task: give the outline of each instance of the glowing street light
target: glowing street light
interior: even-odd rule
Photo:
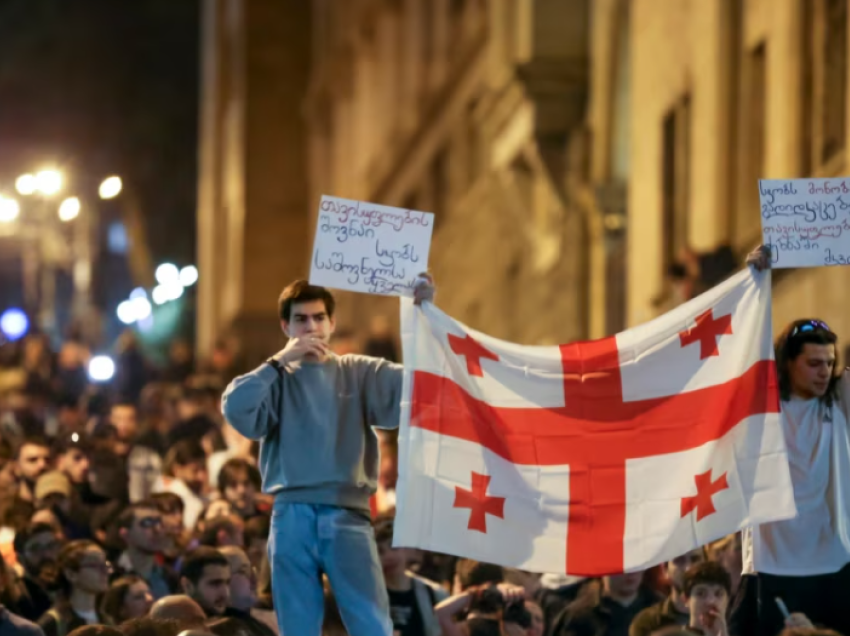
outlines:
[[[0,317],[0,332],[5,335],[8,340],[13,341],[18,340],[26,334],[29,328],[29,321],[27,316],[21,309],[15,308],[9,308]]]
[[[172,282],[179,282],[180,275],[179,271],[175,265],[171,263],[165,263],[158,266],[155,272],[155,277],[158,283],[165,285]]]
[[[27,173],[18,177],[16,181],[16,189],[18,193],[25,196],[32,195],[36,190],[38,186],[37,180],[34,175]]]
[[[158,285],[153,289],[152,294],[152,299],[156,305],[161,305],[167,302],[171,299],[170,294],[169,288],[165,285]]]
[[[101,355],[96,355],[90,360],[88,368],[88,374],[90,379],[95,382],[107,382],[113,378],[115,374],[115,363],[109,356]]]
[[[118,305],[116,313],[121,322],[127,325],[134,323],[136,320],[136,309],[132,301],[126,300]]]
[[[146,298],[142,297],[138,297],[130,300],[133,310],[135,321],[142,321],[151,316],[152,308],[150,301]]]
[[[14,199],[0,196],[0,223],[9,223],[15,220],[19,216],[20,210],[18,202]]]
[[[101,183],[99,189],[99,195],[101,199],[110,199],[116,197],[122,190],[122,181],[120,177],[116,176],[110,176]]]
[[[59,208],[58,214],[60,221],[67,222],[73,220],[79,215],[81,207],[80,200],[76,197],[69,197],[62,202]]]
[[[196,267],[192,265],[189,265],[182,268],[179,273],[179,278],[180,284],[184,287],[189,287],[196,283],[198,279],[198,271]]]
[[[51,196],[59,192],[62,187],[62,176],[60,172],[53,170],[45,170],[38,173],[35,177],[37,190],[42,194],[46,196]]]

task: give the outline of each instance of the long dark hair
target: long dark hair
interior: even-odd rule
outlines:
[[[792,391],[789,366],[802,352],[806,344],[825,345],[834,345],[836,358],[833,374],[826,392],[820,399],[826,406],[831,406],[837,398],[837,387],[840,375],[837,371],[840,367],[838,359],[838,337],[822,321],[815,319],[800,319],[792,322],[784,329],[776,339],[774,346],[781,400],[786,401],[790,399]],[[810,330],[801,331],[800,328],[811,324]]]

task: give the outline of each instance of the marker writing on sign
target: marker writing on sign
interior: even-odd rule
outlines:
[[[415,279],[415,275],[408,275],[405,269],[394,264],[386,267],[368,257],[353,260],[348,260],[343,252],[333,252],[328,256],[323,256],[317,251],[314,257],[314,265],[317,270],[326,270],[346,275],[346,279],[349,284],[354,285],[361,283],[368,285],[370,293],[392,293],[412,289]]]
[[[321,211],[331,213],[337,216],[338,223],[346,224],[350,218],[357,218],[364,226],[373,227],[388,225],[396,232],[401,232],[407,225],[415,225],[421,227],[429,227],[431,223],[429,217],[424,213],[411,210],[397,211],[379,210],[375,208],[362,207],[358,201],[353,205],[338,201],[324,199],[321,205]]]

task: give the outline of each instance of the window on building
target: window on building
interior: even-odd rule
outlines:
[[[803,146],[801,171],[804,176],[833,176],[843,169],[846,131],[847,88],[848,0],[813,0],[802,9],[803,43],[802,83],[803,87],[802,130],[802,142]]]
[[[757,181],[765,176],[766,120],[767,113],[766,90],[767,56],[766,44],[762,44],[744,54],[740,67],[740,94],[742,98],[738,105],[738,137],[736,153],[736,201],[731,222],[733,244],[741,251],[760,242],[760,207]]]
[[[662,129],[662,156],[663,235],[663,264],[665,273],[676,260],[677,256],[687,245],[690,205],[690,142],[691,110],[690,97],[686,96],[677,102],[664,118]]]

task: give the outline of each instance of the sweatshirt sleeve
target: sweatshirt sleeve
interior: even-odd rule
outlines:
[[[400,409],[403,375],[403,366],[378,358],[367,358],[364,381],[364,393],[368,416],[370,425],[382,429],[395,429],[399,427]]]
[[[278,393],[281,389],[281,383],[277,382],[279,376],[277,370],[270,365],[264,364],[253,371],[236,378],[229,384],[222,397],[222,412],[225,418],[239,433],[250,439],[258,440],[268,435],[271,430],[279,424],[279,414],[274,406],[279,403]]]

